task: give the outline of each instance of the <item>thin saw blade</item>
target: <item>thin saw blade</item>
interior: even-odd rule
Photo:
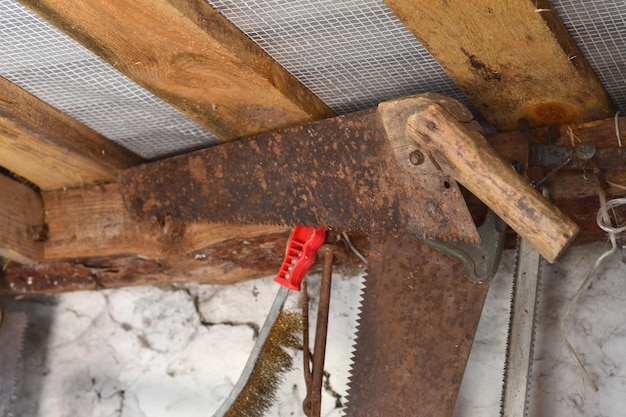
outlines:
[[[27,323],[27,317],[25,313],[21,312],[9,312],[3,314],[0,324],[0,417],[13,417],[14,413],[13,409],[17,393],[17,390],[20,379],[21,363],[24,335]]]
[[[501,408],[501,417],[528,417],[528,389],[529,389],[534,347],[535,321],[540,280],[541,264],[541,256],[537,250],[533,249],[527,241],[519,238],[511,302],[511,314],[509,324]]]
[[[461,263],[417,241],[390,238],[373,240],[369,258],[367,279],[358,329],[356,349],[354,354],[346,412],[346,417],[419,416],[448,417],[452,414],[464,370],[487,291],[489,285],[473,283],[469,280]]]

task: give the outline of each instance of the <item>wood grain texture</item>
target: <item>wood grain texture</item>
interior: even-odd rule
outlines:
[[[141,224],[132,221],[126,211],[121,194],[115,184],[93,186],[75,190],[43,192],[46,210],[46,220],[50,227],[49,239],[46,243],[45,259],[54,260],[135,254],[154,257],[166,256],[172,253],[184,253],[217,243],[222,239],[228,239],[249,233],[262,235],[272,228],[263,226],[254,227],[237,225],[200,223],[185,225],[149,223]],[[487,137],[488,142],[500,156],[509,161],[517,161],[527,164],[529,151],[529,140],[535,151],[537,146],[556,146],[568,149],[571,140],[566,126],[561,126],[557,129],[538,128],[529,133],[530,137],[518,131],[496,134]],[[559,201],[574,201],[580,198],[597,196],[597,183],[591,174],[589,181],[584,181],[582,169],[568,167],[556,175],[553,180],[546,183],[550,190],[550,195]],[[618,148],[612,118],[591,123],[571,126],[577,140],[594,143],[599,151]],[[606,178],[615,182],[626,184],[626,172],[615,167],[607,167]],[[530,178],[537,181],[553,168],[529,167],[537,173]],[[626,119],[620,119],[621,131],[626,133]],[[476,203],[471,208],[473,213],[481,210]],[[596,214],[597,207],[590,211],[589,219]],[[612,189],[608,192],[614,196],[618,190]],[[177,237],[182,232],[183,238]]]
[[[453,0],[384,0],[389,7],[435,58],[493,126],[499,130],[513,130],[519,118],[526,117],[534,126],[587,121],[611,116],[611,104],[605,91],[583,56],[546,0],[481,0],[469,1]]]
[[[45,260],[57,260],[109,256],[138,255],[155,259],[181,258],[194,251],[236,238],[251,238],[255,236],[282,232],[286,230],[270,226],[221,224],[217,223],[199,223],[153,222],[139,223],[130,219],[116,183],[73,190],[61,190],[42,193],[45,210],[45,219],[49,230],[44,253]]]
[[[0,256],[9,260],[25,264],[30,264],[40,261],[43,257],[43,243],[36,240],[41,240],[46,236],[43,230],[44,220],[43,205],[39,194],[30,188],[3,175],[0,175],[0,192],[2,196],[0,200]],[[36,234],[40,234],[39,239]]]
[[[52,262],[43,262],[36,265],[25,265],[10,263],[0,272],[0,292],[52,294],[65,291],[92,290],[138,285],[167,285],[179,282],[192,282],[208,284],[230,284],[269,275],[276,272],[280,265],[289,233],[269,233],[257,238],[252,237],[227,240],[205,248],[189,256],[183,256],[167,259],[152,259],[137,255],[104,257]]]
[[[275,234],[273,228],[205,223],[192,225],[148,223],[138,224],[130,220],[123,205],[123,200],[115,184],[63,191],[43,192],[50,232],[46,247],[46,258],[49,262],[37,269],[12,267],[6,279],[23,292],[54,292],[85,288],[102,288],[126,285],[155,284],[183,281],[226,283],[263,276],[273,272],[272,265],[262,263],[262,259],[281,258],[285,243],[277,243],[277,235],[285,239],[289,231],[281,230]],[[530,142],[531,154],[541,146],[558,146],[572,151],[570,131],[575,134],[575,143],[587,142],[594,143],[599,152],[610,151],[619,156],[623,154],[617,144],[613,118],[584,124],[534,129],[526,134],[516,131],[487,136],[488,142],[505,160],[527,162]],[[562,212],[574,219],[581,229],[577,244],[603,240],[607,237],[595,224],[595,216],[599,205],[597,195],[598,183],[591,172],[585,181],[581,167],[566,167],[546,183]],[[609,166],[600,165],[607,180],[626,185],[626,171],[613,166],[612,158],[608,158]],[[29,285],[28,276],[55,277]],[[476,201],[468,203],[472,213],[479,213],[483,208]],[[367,246],[367,237],[362,236],[356,245],[363,251]],[[626,133],[626,119],[620,119],[621,131]],[[62,279],[57,278],[69,270],[77,272]],[[546,174],[543,170],[530,179],[538,180]],[[609,195],[622,194],[618,189],[609,188]],[[98,262],[92,258],[101,256],[114,258]],[[529,166],[530,171],[543,167]],[[68,259],[79,259],[75,262],[62,261]]]
[[[0,76],[0,165],[20,176],[27,179],[44,190],[75,187],[113,180],[115,170],[129,167],[139,162],[139,157],[89,128],[48,105]]]
[[[52,294],[66,291],[91,290],[137,285],[168,285],[179,282],[193,282],[203,284],[217,284],[224,285],[275,274],[278,270],[283,259],[289,231],[268,233],[257,236],[234,238],[207,246],[188,255],[162,260],[151,259],[136,255],[103,257],[40,263],[36,265],[23,265],[9,262],[0,272],[0,293],[25,294]],[[338,243],[336,257],[343,270],[355,273],[363,267],[360,259],[349,250],[343,242]],[[367,243],[364,236],[352,235],[352,242],[363,252]],[[312,271],[321,272],[321,261],[312,266]]]
[[[433,104],[410,117],[408,121],[407,134],[415,139],[422,149],[430,154],[444,172],[450,175],[462,184],[496,213],[523,238],[527,240],[548,262],[554,262],[576,236],[579,230],[577,225],[546,200],[540,194],[491,148],[483,136],[477,133],[467,131],[464,126],[437,104]]]
[[[334,115],[332,111],[252,41],[243,34],[203,0],[115,0],[103,1],[37,0],[20,0],[23,4],[91,50],[121,72],[179,110],[223,140],[230,140],[301,124]]]

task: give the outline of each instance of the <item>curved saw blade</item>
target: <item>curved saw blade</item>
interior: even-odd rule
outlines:
[[[453,412],[457,394],[487,291],[489,285],[470,282],[463,265],[450,257],[417,241],[390,238],[372,241],[366,284],[359,324],[346,412],[346,417],[412,416],[431,416],[450,417]]]

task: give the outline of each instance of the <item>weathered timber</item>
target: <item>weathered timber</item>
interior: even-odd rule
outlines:
[[[238,237],[247,238],[285,231],[274,226],[225,224],[221,223],[185,223],[162,219],[149,219],[143,222],[132,220],[124,206],[123,199],[116,183],[71,190],[62,190],[42,193],[46,213],[45,220],[48,227],[48,236],[45,246],[44,259],[50,261],[67,259],[131,255],[138,255],[155,259],[164,259],[177,258],[204,247],[209,247]]]
[[[181,282],[190,282],[220,284],[229,284],[269,274],[278,270],[282,259],[289,232],[266,234],[256,238],[252,236],[226,240],[178,257],[170,261],[153,259],[132,255],[84,259],[77,261],[46,262],[35,265],[22,265],[9,262],[0,273],[0,292],[27,293],[55,293],[61,291],[104,289],[135,285],[160,285]]]
[[[78,290],[92,290],[142,285],[167,285],[183,282],[193,282],[203,284],[230,284],[276,273],[281,264],[289,235],[289,230],[248,236],[242,235],[236,238],[221,241],[178,256],[160,260],[133,255],[89,258],[85,259],[40,263],[36,265],[24,265],[8,261],[0,271],[0,293],[21,294],[52,294],[60,292]],[[342,267],[359,268],[360,261],[343,242],[338,242],[338,258],[342,263]],[[368,237],[357,234],[352,236],[352,242],[363,251],[367,247]],[[320,270],[321,266],[315,263],[313,270]],[[336,236],[331,234],[330,241],[337,241]]]
[[[427,150],[442,170],[452,176],[486,204],[549,262],[554,262],[576,236],[579,231],[578,226],[547,200],[494,151],[482,135],[470,132],[449,113],[437,104],[432,104],[422,111],[416,113],[408,119],[407,136],[413,137],[423,150]]]
[[[92,51],[137,83],[161,98],[222,139],[229,140],[275,130],[331,116],[333,112],[313,94],[219,13],[202,0],[161,1],[147,0],[72,1],[66,0],[20,0],[23,4]]]
[[[490,123],[499,130],[513,130],[520,118],[525,117],[535,126],[588,121],[611,116],[611,104],[604,89],[547,0],[492,1],[488,0],[467,1],[427,0],[384,0],[389,7],[443,67]]]
[[[15,291],[34,292],[56,292],[84,288],[99,288],[124,285],[165,284],[176,281],[195,281],[207,283],[225,283],[254,278],[274,273],[282,257],[288,231],[282,230],[282,243],[274,240],[271,228],[222,224],[170,225],[149,221],[145,224],[138,224],[127,215],[119,189],[115,184],[66,191],[60,190],[42,193],[46,206],[46,219],[50,230],[46,244],[46,256],[49,260],[37,268],[9,263],[5,269],[4,287],[8,290],[11,282]],[[558,146],[569,155],[575,152],[576,146],[583,142],[592,143],[604,157],[600,159],[600,170],[609,181],[626,185],[626,169],[618,167],[626,163],[626,158],[617,143],[613,118],[586,124],[534,129],[526,133],[516,131],[487,136],[488,142],[507,160],[530,164],[528,172],[533,181],[538,181],[554,168],[531,166],[545,160],[535,155],[549,153],[551,147]],[[598,181],[592,171],[585,173],[579,160],[561,169],[546,184],[558,207],[581,227],[581,231],[574,245],[604,240],[607,236],[595,224],[596,213],[599,207],[597,192]],[[468,206],[479,223],[484,213],[484,208],[479,201],[469,199]],[[365,251],[368,245],[368,236],[350,234],[360,251]],[[120,267],[126,262],[145,268],[134,272]],[[171,239],[172,230],[184,230],[182,240]],[[610,186],[608,196],[624,195],[621,190]],[[626,133],[626,119],[619,119],[621,131]],[[65,280],[58,280],[64,268],[68,268]],[[270,261],[264,267],[261,262],[267,256]],[[118,265],[114,267],[90,269],[104,265]],[[573,147],[572,142],[570,131],[575,135]],[[141,257],[131,256],[143,252]],[[95,259],[101,255],[106,258]]]
[[[138,156],[38,99],[0,76],[0,165],[33,183],[43,190],[77,187],[113,180],[115,170],[129,167],[141,161]]]
[[[30,264],[39,261],[43,258],[43,243],[46,233],[44,221],[43,205],[39,194],[27,186],[0,174],[0,256],[9,260],[26,264]]]

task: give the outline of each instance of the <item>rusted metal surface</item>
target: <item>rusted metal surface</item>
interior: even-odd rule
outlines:
[[[303,403],[303,411],[307,417],[320,417],[321,411],[322,393],[327,336],[333,267],[335,247],[331,245],[323,245],[318,252],[323,258],[322,282],[320,288],[313,353],[309,346],[308,306],[309,302],[306,285],[302,294],[303,313],[305,320],[303,343],[303,367],[307,393]]]
[[[474,227],[463,228],[470,216],[454,180],[442,173],[425,176],[416,175],[401,169],[380,123],[377,108],[315,123],[275,133],[226,144],[126,170],[121,175],[122,193],[132,214],[140,220],[166,218],[185,221],[207,221],[240,223],[294,225],[302,224],[336,228],[341,230],[421,237],[434,237],[475,241],[479,238]]]
[[[451,417],[457,394],[487,291],[488,285],[469,282],[461,263],[416,241],[390,239],[372,241],[365,295],[363,300],[346,413],[346,417],[405,417],[424,416]]]

